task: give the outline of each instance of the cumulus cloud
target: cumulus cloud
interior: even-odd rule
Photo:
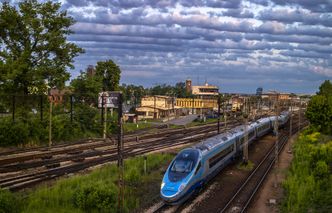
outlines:
[[[236,88],[240,91],[254,90],[257,85],[289,90],[293,89],[297,92],[313,92],[319,83],[323,80],[330,77],[332,60],[332,2],[328,0],[222,0],[113,0],[64,0],[63,8],[78,22],[71,28],[76,34],[69,36],[69,40],[76,43],[86,49],[86,53],[76,59],[76,70],[73,74],[74,78],[80,69],[84,69],[88,64],[94,64],[98,61],[111,58],[117,62],[123,71],[122,82],[141,84],[148,86],[158,83],[168,83],[173,84],[188,77],[195,78],[199,76],[214,76],[210,82],[220,85],[226,92]],[[285,76],[290,79],[285,80]]]

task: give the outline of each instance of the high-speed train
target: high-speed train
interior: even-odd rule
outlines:
[[[242,150],[244,145],[245,130],[244,124],[229,131],[207,139],[202,142],[191,147],[180,151],[170,164],[162,180],[160,194],[161,192],[161,198],[167,203],[175,205],[181,203],[187,199],[196,191],[197,191],[231,161],[242,154]],[[262,118],[249,124],[247,129],[248,133],[248,143],[251,144],[255,139],[264,135],[273,130],[276,115],[270,117]],[[277,117],[279,127],[283,126],[289,119],[289,112],[283,112]]]

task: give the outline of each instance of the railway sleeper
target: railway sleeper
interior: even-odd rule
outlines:
[[[70,151],[66,154],[71,155],[75,155],[83,153],[83,150],[73,150],[71,151]]]
[[[60,163],[51,163],[53,164],[48,164],[44,166],[48,169],[50,169],[60,167]]]
[[[53,158],[53,155],[43,155],[45,156],[41,156],[40,159],[44,160],[48,160]]]
[[[86,159],[83,157],[78,157],[80,158],[75,158],[70,161],[74,162],[82,162]]]

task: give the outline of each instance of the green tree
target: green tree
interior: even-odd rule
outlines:
[[[145,94],[146,96],[146,91],[144,87],[142,86],[138,86],[130,84],[131,85],[122,84],[120,87],[120,89],[123,93],[124,100],[128,102],[128,100],[130,104],[138,105],[140,103],[141,99]]]
[[[111,60],[106,60],[108,61],[103,61],[97,62],[96,71],[96,77],[102,79],[103,85],[103,91],[115,91],[119,90],[119,84],[121,71],[119,67]]]
[[[91,76],[86,73],[81,71],[80,75],[75,79],[72,80],[71,85],[73,89],[75,96],[75,98],[82,102],[91,104],[96,102],[98,95],[102,90],[103,85],[101,79],[95,76]]]
[[[308,105],[306,112],[306,116],[311,123],[313,125],[318,128],[318,129],[324,133],[328,134],[332,134],[332,84],[327,80],[319,87],[319,91],[317,95],[313,96]]]
[[[189,93],[186,89],[186,84],[183,82],[179,82],[175,84],[174,91],[176,97],[181,98],[191,97],[190,91]]]
[[[317,95],[323,95],[327,97],[332,96],[332,84],[329,80],[325,80],[320,86],[319,89],[319,93],[318,91]]]
[[[51,86],[56,86],[60,88],[64,85],[65,81],[69,79],[70,75],[66,68],[73,68],[73,58],[84,51],[73,43],[67,42],[67,38],[72,32],[69,27],[74,24],[74,20],[68,16],[66,11],[60,11],[61,4],[49,1],[40,3],[36,0],[24,0],[19,3],[17,7],[11,5],[7,2],[0,4],[0,71],[2,75],[0,75],[0,89],[4,92],[30,94],[32,89],[41,93],[47,89],[46,82]]]

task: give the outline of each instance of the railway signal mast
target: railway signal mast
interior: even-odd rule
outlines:
[[[289,140],[291,140],[292,134],[292,110],[293,112],[292,105],[292,100],[290,100],[290,127],[289,136]]]
[[[123,155],[123,135],[122,116],[123,112],[122,105],[122,92],[118,92],[118,158],[119,178],[119,191],[120,189],[118,200],[118,210],[121,212],[123,212],[124,199],[124,174]]]
[[[249,159],[248,154],[248,102],[246,98],[244,100],[244,111],[243,115],[244,121],[245,130],[244,141],[243,158],[244,165],[245,164],[247,164]]]
[[[123,96],[121,91],[112,91],[110,92],[104,92],[100,93],[98,106],[102,108],[100,109],[107,111],[107,108],[117,108],[118,110],[118,141],[117,146],[118,156],[118,160],[117,164],[118,168],[118,184],[119,188],[118,201],[118,210],[119,212],[123,212],[124,197],[124,174],[123,147],[123,124],[122,119],[123,113],[122,104],[123,100]],[[105,117],[103,118],[105,122],[108,119],[106,118],[107,114],[102,113]],[[106,128],[103,129],[104,137],[106,137]],[[106,124],[106,122],[103,123]]]
[[[279,146],[278,142],[279,142],[278,122],[279,110],[279,94],[277,94],[275,102],[274,111],[275,109],[275,120],[274,125],[275,143],[275,176],[275,187],[277,187],[278,181],[277,176],[278,160]]]
[[[219,94],[218,97],[218,121],[217,125],[218,135],[220,132],[220,112],[221,102],[221,98]]]
[[[301,98],[300,96],[299,108],[298,112],[299,110],[299,124],[298,131],[300,131],[301,127]]]

